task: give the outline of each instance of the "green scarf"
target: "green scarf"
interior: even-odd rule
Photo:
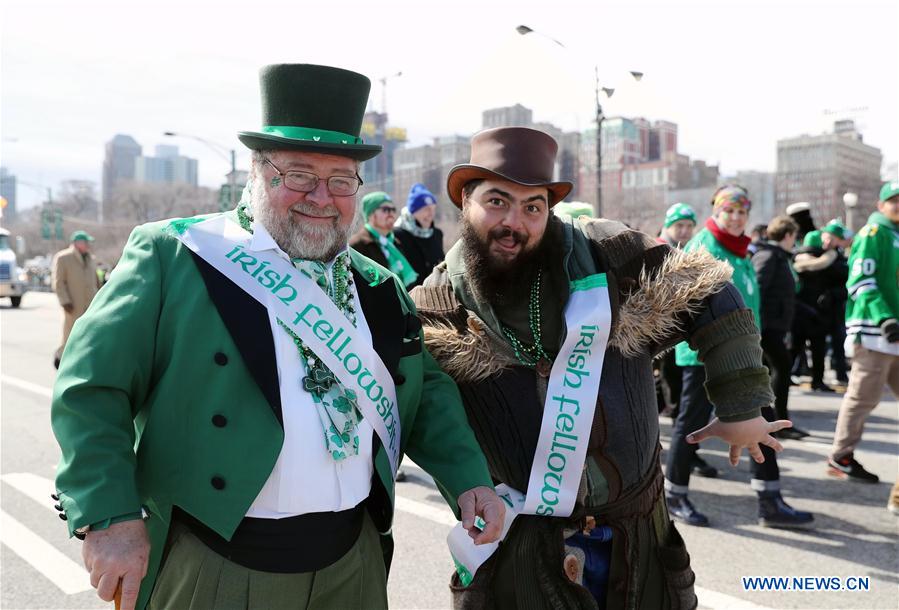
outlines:
[[[388,263],[388,267],[390,271],[397,275],[406,287],[414,283],[418,276],[408,261],[396,246],[394,242],[395,238],[393,231],[386,236],[383,236],[368,223],[365,223],[365,227],[379,245],[384,253]]]

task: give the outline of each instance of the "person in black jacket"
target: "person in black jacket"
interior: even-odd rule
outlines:
[[[831,331],[834,319],[845,315],[846,290],[845,285],[848,278],[848,263],[839,249],[840,242],[830,233],[822,230],[816,239],[814,233],[807,235],[806,242],[794,257],[794,268],[798,275],[801,286],[798,294],[797,311],[794,326],[794,356],[804,357],[805,342],[808,340],[812,357],[812,371],[811,388],[816,391],[834,392],[823,380],[826,345],[826,337]]]
[[[398,239],[398,246],[418,275],[417,281],[406,287],[410,290],[424,281],[431,273],[434,267],[444,260],[443,233],[433,225],[436,208],[437,199],[423,184],[417,183],[412,186],[407,201],[394,225],[394,233]]]
[[[790,381],[791,357],[786,344],[786,336],[791,330],[795,307],[795,281],[790,262],[799,228],[797,223],[788,216],[776,216],[767,227],[767,241],[759,242],[757,251],[752,258],[760,288],[761,342],[766,363],[770,369],[772,390],[775,396],[775,409],[778,419],[789,419],[787,406]],[[779,437],[795,439],[803,438],[809,434],[795,426],[789,429],[780,431]]]

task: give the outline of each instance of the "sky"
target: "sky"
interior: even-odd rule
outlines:
[[[199,183],[214,187],[222,183],[230,164],[221,154],[190,138],[165,138],[163,131],[187,133],[236,150],[238,167],[246,167],[249,156],[235,133],[260,127],[258,69],[268,63],[320,63],[359,71],[372,79],[371,107],[382,111],[382,77],[403,72],[387,80],[386,102],[391,124],[407,128],[410,146],[427,143],[436,136],[477,132],[483,109],[520,103],[532,109],[535,121],[549,121],[569,131],[591,128],[594,114],[594,67],[598,68],[600,84],[617,90],[602,103],[607,116],[640,116],[679,124],[679,152],[720,165],[724,175],[741,170],[775,171],[777,139],[829,131],[835,118],[855,118],[867,142],[881,149],[888,164],[899,159],[899,2],[892,0],[690,0],[679,1],[465,0],[409,1],[334,0],[314,2],[167,0],[4,0],[0,7],[0,162],[20,179],[17,199],[20,210],[41,201],[46,188],[67,179],[101,180],[104,145],[117,133],[131,134],[151,156],[157,144],[178,144],[183,154],[199,159]],[[537,32],[521,37],[514,28],[523,23]],[[645,72],[640,83],[628,77],[629,69]]]

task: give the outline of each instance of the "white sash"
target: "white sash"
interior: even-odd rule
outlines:
[[[496,492],[506,504],[506,517],[500,541],[504,538],[518,513],[565,517],[570,516],[574,508],[581,480],[598,394],[603,363],[611,325],[611,310],[605,274],[596,274],[571,283],[571,295],[565,311],[567,336],[551,370],[539,437],[526,495],[505,485],[498,485]],[[477,546],[458,523],[448,535],[448,544],[463,584],[467,586],[477,570],[498,548],[499,542]]]
[[[401,427],[394,385],[390,373],[370,344],[362,339],[355,327],[312,279],[297,271],[289,262],[269,251],[246,252],[252,236],[233,221],[223,215],[191,225],[178,237],[185,245],[268,309],[298,336],[334,374],[346,388],[355,392],[360,412],[376,431],[387,453],[393,475],[397,472],[400,453]]]

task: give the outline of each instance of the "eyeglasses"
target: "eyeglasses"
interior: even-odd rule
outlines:
[[[294,170],[284,172],[275,166],[270,159],[263,157],[264,161],[270,165],[282,179],[285,187],[292,191],[307,193],[314,191],[322,179],[316,174],[304,171]],[[326,183],[329,193],[334,196],[343,197],[355,195],[363,183],[362,179],[357,174],[353,176],[332,176],[326,179]]]
[[[383,212],[387,214],[396,214],[397,210],[395,207],[391,206],[381,206],[376,210]]]

